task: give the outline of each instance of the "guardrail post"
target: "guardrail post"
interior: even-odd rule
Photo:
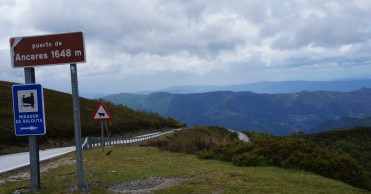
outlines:
[[[115,144],[113,145],[120,144],[125,144],[137,142],[146,140],[157,137],[174,132],[175,131],[167,131],[169,132],[156,133],[156,134],[140,136],[141,137],[127,138],[112,138],[106,137],[108,138],[102,137],[86,137],[86,143],[84,143],[84,149],[86,149],[100,146],[104,147],[106,145],[110,145]]]

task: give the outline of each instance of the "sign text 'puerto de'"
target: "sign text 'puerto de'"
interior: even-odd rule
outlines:
[[[83,34],[82,32],[71,32],[73,33],[58,34],[24,37],[14,37],[10,39],[10,43],[11,59],[12,67],[28,67],[44,65],[59,64],[63,64],[85,62],[85,56]]]

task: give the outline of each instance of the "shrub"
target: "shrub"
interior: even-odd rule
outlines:
[[[263,156],[255,154],[251,152],[247,152],[239,155],[234,155],[232,158],[232,163],[238,166],[265,166],[266,164],[266,160]]]
[[[250,160],[247,164],[251,165],[251,161],[255,155],[262,156],[261,159],[265,159],[265,163],[269,165],[286,168],[306,170],[326,177],[342,181],[352,185],[368,189],[371,189],[370,184],[371,181],[367,175],[367,171],[353,158],[349,154],[332,151],[318,146],[308,141],[289,138],[271,138],[273,139],[254,142],[259,146],[250,152],[244,159]],[[238,164],[243,164],[243,161]]]
[[[211,159],[216,159],[233,162],[236,166],[273,166],[285,168],[305,170],[330,178],[336,179],[361,188],[371,189],[370,184],[371,181],[367,175],[367,171],[353,158],[349,155],[345,153],[340,153],[323,148],[320,147],[308,141],[290,138],[283,138],[273,137],[271,138],[264,138],[257,140],[252,143],[236,142],[232,142],[215,147],[213,149],[199,153],[198,155],[200,158]]]
[[[158,140],[150,141],[146,144],[142,144],[139,146],[146,146],[157,147],[161,149],[163,149],[168,145],[168,141],[167,140],[159,139]]]
[[[229,143],[220,145],[221,146],[215,147],[212,151],[215,159],[216,159],[224,161],[232,161],[233,156],[242,154],[250,151],[256,148],[257,147],[253,144],[246,143],[239,141],[234,141]]]
[[[160,147],[161,148],[171,152],[181,152],[190,154],[194,154],[198,152],[202,152],[206,150],[209,150],[231,140],[238,138],[234,133],[228,131],[222,128],[217,127],[196,127],[181,131],[173,135],[168,136],[167,143],[165,146]],[[144,146],[152,146],[159,147],[154,141],[149,143],[142,145]]]
[[[306,140],[293,138],[283,138],[268,136],[256,137],[252,143],[247,143],[240,141],[231,133],[226,130],[216,127],[197,127],[182,131],[172,136],[165,141],[168,143],[160,142],[155,142],[151,144],[166,150],[174,152],[196,153],[199,158],[208,159],[214,159],[232,162],[238,166],[273,166],[285,168],[305,170],[330,178],[342,181],[351,185],[371,190],[371,180],[367,175],[367,171],[353,158],[349,154],[337,152],[318,146],[312,142]]]

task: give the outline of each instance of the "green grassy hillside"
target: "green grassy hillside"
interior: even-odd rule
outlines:
[[[342,181],[351,185],[371,190],[371,175],[362,162],[358,161],[359,158],[354,158],[345,152],[341,152],[319,144],[307,139],[292,137],[282,137],[266,136],[259,134],[250,133],[251,142],[247,143],[240,141],[227,130],[217,127],[197,127],[182,131],[165,139],[151,141],[145,145],[149,145],[173,152],[177,152],[197,154],[200,158],[207,159],[213,159],[231,162],[238,166],[271,166],[289,169],[299,169],[315,173],[322,176]],[[367,142],[367,138],[359,137],[359,141],[365,143],[364,149],[370,141]],[[350,139],[357,139],[357,135],[352,135],[348,133]],[[326,139],[337,139],[335,135],[329,135]]]
[[[85,181],[87,188],[83,191],[79,192],[76,187],[77,183],[76,176],[76,168],[74,163],[67,164],[41,173],[41,185],[40,194],[59,193],[112,193],[108,191],[114,187],[120,185],[128,185],[132,182],[143,180],[155,177],[179,180],[172,186],[155,191],[154,193],[269,193],[325,193],[348,194],[356,194],[367,193],[367,191],[350,186],[341,182],[329,179],[310,173],[298,170],[290,170],[272,167],[239,167],[235,166],[230,163],[213,160],[202,160],[193,155],[181,153],[172,153],[149,147],[125,146],[117,146],[110,148],[112,153],[108,156],[101,152],[99,148],[89,150],[84,152],[85,172]],[[12,193],[29,187],[31,181],[27,180],[21,180],[14,182],[8,182],[5,184],[0,184],[0,193]],[[56,160],[40,165],[42,166],[52,166],[60,161],[73,160],[76,154],[72,153]],[[0,180],[7,179],[8,176],[17,174],[8,174],[4,175],[0,175]],[[140,186],[149,188],[157,185],[146,183],[148,184]]]
[[[42,146],[51,147],[59,146],[64,143],[73,144],[74,132],[72,97],[70,94],[55,91],[44,88],[44,98],[47,134],[39,137]],[[178,128],[184,124],[171,118],[164,118],[158,114],[139,111],[135,111],[124,106],[118,106],[108,102],[103,103],[110,113],[113,119],[109,128],[113,136],[126,136],[131,133],[137,133],[141,130],[145,131],[157,130],[167,128]],[[14,130],[14,122],[11,87],[15,83],[4,82],[0,82],[0,91],[2,91],[0,98],[0,154],[10,153],[15,151],[22,151],[27,148],[28,142],[27,137],[16,137]],[[99,104],[99,100],[91,100],[80,97],[80,109],[82,136],[96,136],[100,134],[100,122],[91,119]],[[17,150],[17,146],[20,150]]]

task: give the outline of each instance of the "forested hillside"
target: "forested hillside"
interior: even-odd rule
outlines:
[[[251,130],[261,132],[268,132],[277,135],[290,135],[297,131],[310,132],[314,128],[314,132],[318,132],[330,129],[322,127],[316,128],[326,122],[344,117],[359,119],[371,116],[371,89],[364,88],[359,90],[348,92],[305,91],[297,93],[267,94],[258,94],[250,92],[230,92],[226,91],[188,94],[172,94],[163,92],[146,95],[124,94],[111,95],[103,98],[117,104],[122,104],[138,110],[145,110],[159,113],[164,116],[170,116],[183,121],[190,126],[197,125],[217,125],[223,127],[241,130]]]
[[[358,160],[368,171],[371,178],[371,127],[353,127],[351,128],[346,128],[334,130],[327,131],[325,132],[307,135],[301,136],[297,136],[299,137],[313,142],[320,146],[324,147],[340,152],[345,152],[349,154],[354,158]]]
[[[181,152],[195,154],[204,159],[212,159],[226,161],[242,167],[258,167],[273,166],[282,168],[297,169],[312,172],[328,178],[342,181],[351,185],[366,189],[371,190],[371,176],[369,163],[370,159],[371,137],[371,127],[336,130],[329,132],[321,133],[308,136],[279,137],[268,134],[250,132],[246,132],[252,141],[247,143],[240,141],[228,130],[217,127],[196,127],[173,134],[168,137],[143,143],[144,146],[153,146],[173,152]]]
[[[72,95],[55,91],[44,88],[44,97],[46,124],[46,135],[39,137],[41,144],[50,144],[47,146],[57,146],[64,142],[73,142],[74,134],[73,112],[72,101]],[[155,113],[150,113],[142,111],[136,111],[121,105],[115,105],[109,102],[103,102],[113,118],[113,119],[108,125],[113,136],[122,136],[137,132],[141,130],[146,131],[150,131],[168,128],[176,128],[184,125],[171,117],[165,118]],[[19,137],[15,136],[14,127],[14,121],[12,99],[12,87],[15,83],[4,82],[0,81],[0,91],[2,91],[0,98],[0,134],[0,154],[9,152],[10,147],[17,146],[27,148],[28,142],[26,137]],[[99,104],[99,100],[89,100],[84,98],[80,98],[80,109],[82,136],[96,136],[100,134],[100,122],[91,119]],[[56,145],[51,145],[53,143]]]

